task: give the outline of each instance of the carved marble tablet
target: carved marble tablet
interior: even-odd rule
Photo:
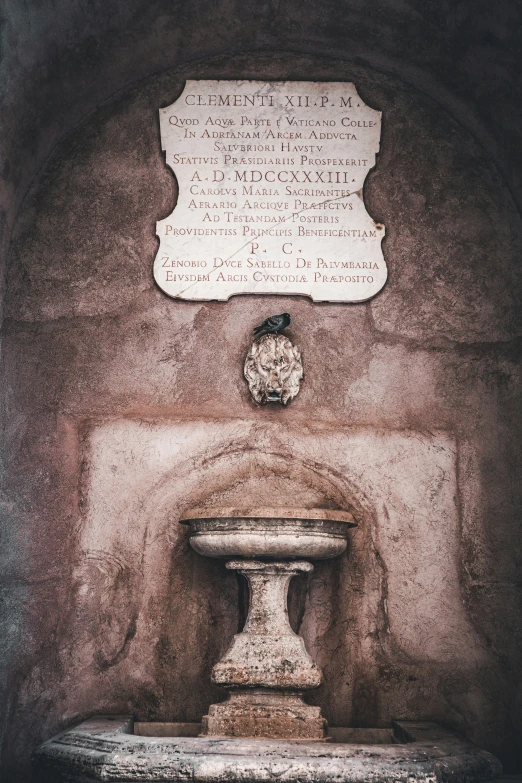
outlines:
[[[161,139],[167,165],[173,170],[179,186],[178,201],[171,215],[156,224],[160,245],[154,265],[155,281],[169,296],[192,300],[226,300],[235,294],[297,294],[309,296],[315,301],[357,302],[369,299],[382,288],[388,275],[380,243],[386,230],[367,213],[363,197],[363,184],[368,173],[375,165],[380,141],[381,113],[365,105],[352,83],[226,81],[187,81],[181,96],[170,106],[160,110]]]

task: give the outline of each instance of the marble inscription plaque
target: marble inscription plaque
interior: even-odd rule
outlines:
[[[370,217],[363,202],[363,185],[367,174],[374,165],[379,148],[381,113],[365,105],[352,83],[224,81],[187,81],[182,94],[171,106],[160,110],[161,139],[167,163],[177,178],[180,193],[172,215],[156,223],[160,246],[154,265],[155,281],[169,296],[192,300],[226,300],[235,294],[297,294],[309,296],[315,301],[360,302],[374,296],[385,284],[387,271],[381,248],[385,228]]]

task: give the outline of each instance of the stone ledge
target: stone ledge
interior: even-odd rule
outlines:
[[[197,781],[203,783],[218,783],[240,781],[263,783],[274,779],[304,783],[367,783],[398,783],[477,783],[490,780],[501,773],[501,765],[495,757],[433,723],[398,721],[393,724],[394,742],[388,744],[374,743],[328,743],[195,737],[146,737],[133,735],[133,719],[127,716],[97,716],[56,736],[39,747],[33,754],[34,767],[43,774],[42,780],[57,783],[90,783],[94,781]]]

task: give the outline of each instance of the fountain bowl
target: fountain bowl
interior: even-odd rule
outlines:
[[[194,550],[203,555],[218,558],[236,557],[290,559],[302,558],[317,559],[326,559],[338,556],[346,549],[348,530],[358,526],[350,512],[326,509],[264,508],[241,509],[235,508],[196,508],[185,512],[180,522],[190,527],[190,544]]]

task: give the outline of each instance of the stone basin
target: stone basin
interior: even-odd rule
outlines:
[[[350,512],[326,509],[273,508],[249,509],[225,508],[202,508],[192,509],[184,513],[181,523],[190,526],[190,543],[194,550],[203,555],[218,558],[232,557],[290,559],[300,558],[325,559],[336,557],[346,550],[348,530],[358,525]]]
[[[44,783],[93,783],[97,781],[140,781],[147,783],[166,781],[181,783],[267,783],[272,780],[290,783],[435,783],[477,783],[490,780],[501,773],[501,765],[495,757],[432,722],[395,721],[389,729],[338,729],[329,743],[207,737],[195,737],[198,726],[193,724],[193,730],[183,730],[188,724],[152,724],[150,733],[145,724],[137,724],[138,736],[131,716],[96,716],[75,727],[68,729],[40,746],[33,754],[33,761]]]

